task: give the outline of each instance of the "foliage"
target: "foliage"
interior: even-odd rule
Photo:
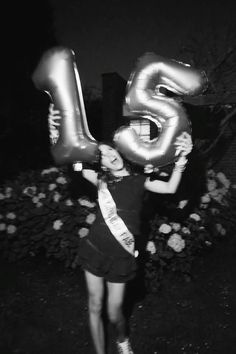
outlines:
[[[236,79],[235,62],[236,52],[235,29],[236,28],[229,23],[225,23],[225,25],[219,27],[218,24],[208,24],[208,30],[194,32],[192,36],[189,36],[180,49],[180,55],[184,61],[188,62],[194,66],[204,68],[207,74],[209,81],[207,93],[218,93],[222,94],[225,92],[233,92],[236,88]]]
[[[198,130],[200,134],[196,143],[203,158],[208,159],[208,166],[211,167],[220,160],[233,139],[235,135],[235,122],[236,108],[235,104],[236,80],[236,71],[235,67],[236,53],[235,26],[231,24],[231,20],[222,17],[222,27],[218,22],[208,18],[204,26],[198,31],[194,30],[188,34],[181,47],[179,54],[181,60],[199,69],[204,70],[208,79],[207,90],[197,97],[187,97],[186,102],[195,105],[196,115],[194,131]]]
[[[146,277],[153,290],[157,289],[160,284],[164,273],[168,271],[183,275],[187,281],[191,279],[191,268],[193,261],[197,256],[205,251],[210,249],[223,238],[232,235],[235,228],[235,207],[234,190],[235,186],[232,186],[230,182],[222,172],[216,172],[212,169],[207,171],[206,186],[206,192],[200,197],[200,201],[186,218],[177,221],[172,217],[156,215],[151,222],[151,230],[147,247],[150,256],[146,265]],[[176,207],[180,210],[189,202],[183,199]]]
[[[0,216],[0,248],[2,251],[3,257],[11,261],[18,260],[28,255],[33,256],[39,252],[44,251],[47,257],[53,256],[58,259],[65,261],[66,266],[76,267],[76,257],[79,244],[79,239],[87,234],[90,226],[95,217],[94,210],[96,204],[88,200],[88,198],[80,198],[72,201],[69,191],[68,185],[69,181],[64,169],[60,169],[53,167],[42,171],[33,171],[21,173],[14,181],[7,182],[1,187],[0,192],[1,213]]]
[[[1,255],[6,259],[13,262],[29,256],[34,256],[40,252],[44,252],[47,257],[53,257],[64,262],[67,267],[75,268],[78,263],[78,256],[79,240],[88,234],[89,228],[95,219],[95,213],[96,203],[87,197],[71,198],[68,186],[70,182],[64,169],[52,167],[47,169],[21,173],[15,180],[6,182],[0,188],[0,245]],[[234,201],[232,196],[233,188],[229,181],[223,173],[211,170],[207,171],[207,192],[201,197],[199,205],[182,221],[177,221],[170,217],[157,215],[151,221],[151,230],[146,249],[145,278],[153,290],[157,289],[166,271],[176,272],[183,275],[188,279],[191,274],[191,265],[194,258],[205,249],[209,249],[220,239],[230,233],[234,225],[233,205]],[[188,201],[181,201],[177,207],[180,211]]]

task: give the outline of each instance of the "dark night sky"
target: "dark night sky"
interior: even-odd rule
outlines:
[[[25,0],[16,2],[8,1],[0,15],[1,45],[1,68],[0,121],[1,125],[0,154],[0,167],[8,164],[17,171],[18,161],[26,166],[31,166],[32,156],[41,156],[42,162],[49,154],[46,149],[43,156],[43,149],[48,141],[47,118],[49,100],[47,95],[40,92],[35,88],[32,82],[32,74],[44,51],[55,45],[64,45],[74,50],[81,79],[83,85],[101,87],[101,74],[111,72],[118,72],[124,79],[128,79],[138,57],[148,51],[152,51],[163,56],[183,60],[177,52],[190,36],[199,36],[208,45],[207,33],[220,36],[228,25],[235,26],[233,6],[234,0],[215,1],[211,0],[191,1],[184,0],[172,1],[146,0],[140,3],[136,0]],[[37,112],[37,116],[31,115],[31,112]]]
[[[201,36],[203,42],[207,40],[207,33],[219,32],[228,24],[235,24],[233,7],[234,0],[216,1],[209,0],[189,1],[185,0],[177,1],[170,1],[146,0],[138,4],[138,0],[104,0],[100,1],[84,0],[50,0],[53,11],[53,25],[56,37],[59,43],[69,47],[75,51],[78,68],[83,84],[101,86],[101,73],[112,72],[117,72],[127,79],[134,66],[136,59],[146,51],[151,51],[164,56],[178,59],[178,51],[190,36]]]

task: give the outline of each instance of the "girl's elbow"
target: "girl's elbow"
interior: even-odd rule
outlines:
[[[168,187],[166,193],[169,194],[175,194],[177,190],[177,187]]]

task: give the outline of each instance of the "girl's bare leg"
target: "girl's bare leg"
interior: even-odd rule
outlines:
[[[123,307],[123,303],[125,291],[126,284],[124,283],[115,283],[107,282],[108,291],[107,308],[108,315],[110,322],[114,325],[116,332],[117,338],[119,342],[123,342],[125,340],[126,336],[126,325],[122,307]]]
[[[88,299],[89,317],[89,321],[91,333],[95,348],[97,354],[105,354],[105,347],[104,330],[102,318],[102,310],[104,291],[104,282],[103,278],[94,275],[87,271],[85,271],[85,276],[87,284],[88,292]]]

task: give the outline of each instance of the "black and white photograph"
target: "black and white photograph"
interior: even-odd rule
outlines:
[[[0,354],[234,354],[236,350],[236,56],[236,36],[235,5],[233,0],[136,1],[132,0],[24,0],[20,2],[2,2],[1,25],[0,188]]]

